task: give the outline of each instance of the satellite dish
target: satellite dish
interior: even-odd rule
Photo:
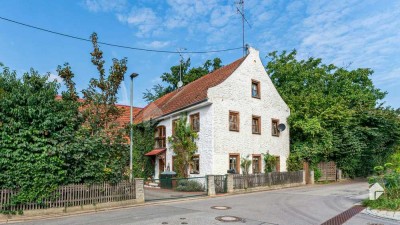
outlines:
[[[183,86],[183,82],[181,81],[179,81],[177,85],[179,89],[180,88]]]
[[[278,125],[278,130],[281,132],[285,130],[286,128],[286,126],[285,125],[281,123],[281,124]]]

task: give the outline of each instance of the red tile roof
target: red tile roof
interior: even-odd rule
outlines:
[[[121,111],[121,115],[117,118],[115,122],[119,123],[120,125],[124,125],[129,123],[130,121],[130,106],[120,104],[116,104],[117,108],[119,108]],[[135,107],[133,107],[133,117],[134,117],[144,108]],[[56,100],[61,100],[62,98],[62,96],[61,95],[57,95],[56,98]],[[80,98],[79,97],[78,102],[84,102],[84,99]]]
[[[143,110],[140,111],[138,115],[134,117],[134,123],[140,123],[147,120],[156,118],[173,112],[184,108],[201,102],[207,99],[207,92],[209,88],[213,87],[218,85],[228,78],[241,64],[244,61],[245,57],[237,60],[230,64],[225,66],[194,81],[186,85],[179,89],[165,95],[146,106]]]

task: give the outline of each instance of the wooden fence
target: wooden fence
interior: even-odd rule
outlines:
[[[337,179],[337,172],[336,163],[332,161],[328,161],[330,162],[321,162],[318,164],[318,168],[321,172],[321,176],[319,179],[319,181],[336,181]]]
[[[235,174],[233,176],[233,189],[241,189],[257,187],[266,186],[280,185],[296,183],[303,183],[303,171],[295,171],[293,172],[273,172],[265,174],[247,174],[249,175]]]
[[[49,198],[43,199],[41,203],[31,203],[15,205],[11,205],[12,198],[19,192],[15,190],[0,189],[0,210],[9,210],[11,211],[30,210],[52,208],[79,206],[118,201],[136,199],[135,187],[135,183],[125,181],[114,185],[106,184],[108,183],[90,185],[80,184],[76,184],[64,186],[60,186]]]

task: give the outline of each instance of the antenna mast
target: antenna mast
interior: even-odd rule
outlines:
[[[184,51],[187,49],[185,48],[181,48],[177,49],[177,50],[180,56],[180,66],[179,77],[179,81],[177,85],[179,89],[180,88],[183,86],[182,75],[182,64],[184,59],[182,55],[182,51]]]
[[[251,29],[251,26],[245,17],[244,4],[244,0],[238,0],[240,1],[235,3],[240,6],[235,7],[237,8],[237,13],[239,13],[241,15],[242,19],[242,40],[243,56],[247,55],[246,54],[245,37],[245,29],[244,27],[245,21],[249,26]],[[238,8],[240,7],[241,9]]]

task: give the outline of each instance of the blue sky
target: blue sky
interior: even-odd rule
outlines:
[[[389,93],[385,100],[387,105],[400,108],[400,2],[395,0],[367,1],[342,0],[311,1],[245,0],[245,9],[251,28],[246,25],[246,42],[258,49],[263,60],[269,52],[296,49],[300,58],[305,58],[310,56],[322,58],[324,63],[330,63],[351,68],[366,67],[374,70],[373,81],[377,87]],[[0,0],[0,16],[63,33],[88,38],[93,31],[98,33],[100,41],[135,47],[173,51],[179,48],[185,48],[189,51],[199,51],[240,47],[242,43],[241,36],[241,18],[236,11],[235,0],[138,0],[134,1],[120,0],[109,1],[101,0],[59,0],[55,1],[47,0]],[[93,49],[90,43],[67,38],[35,30],[0,20],[0,62],[21,74],[33,68],[44,74],[49,71],[55,79],[57,66],[69,62],[75,74],[78,90],[87,87],[90,78],[97,76],[96,69],[91,65],[89,52]],[[179,61],[179,56],[175,54],[156,53],[136,51],[101,45],[108,67],[112,58],[128,57],[128,74],[135,71],[141,75],[135,80],[135,105],[142,106],[146,104],[142,99],[144,91],[160,81],[159,76]],[[207,60],[219,56],[226,65],[243,55],[241,50],[227,52],[202,54],[183,54],[192,59],[192,65],[197,66]],[[119,103],[128,104],[129,79],[127,75],[120,92]]]

